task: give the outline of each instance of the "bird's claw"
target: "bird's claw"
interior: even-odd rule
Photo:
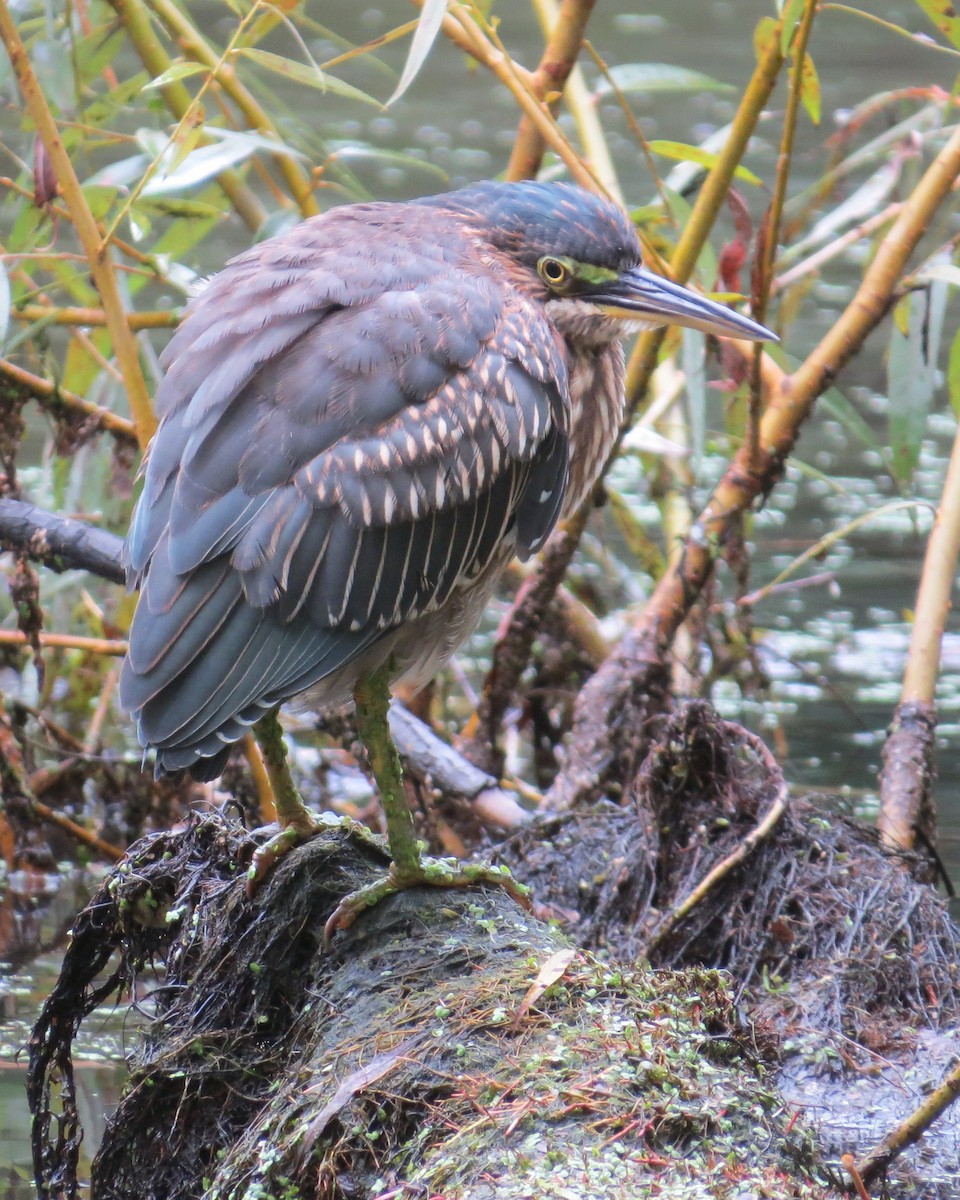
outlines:
[[[446,887],[469,887],[490,884],[501,887],[528,912],[531,908],[530,889],[514,879],[508,868],[479,864],[462,864],[454,858],[422,858],[417,867],[400,872],[394,862],[385,876],[347,895],[330,916],[324,926],[324,942],[328,949],[336,932],[348,929],[363,912],[375,906],[388,896],[417,886]]]
[[[349,817],[326,813],[306,812],[287,824],[260,846],[255,851],[246,875],[246,893],[251,898],[277,862],[295,848],[321,833],[342,830],[359,837],[383,853],[383,840],[361,823]]]

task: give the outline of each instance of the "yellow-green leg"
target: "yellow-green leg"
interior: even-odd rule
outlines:
[[[254,734],[262,752],[264,763],[272,788],[280,831],[256,850],[247,875],[247,892],[251,895],[276,861],[298,845],[308,840],[321,830],[330,826],[323,819],[306,808],[293,782],[277,709],[273,709],[254,725]]]
[[[328,941],[337,930],[349,927],[359,914],[389,895],[416,886],[461,887],[493,882],[505,888],[519,902],[529,907],[528,890],[514,881],[506,868],[472,865],[464,866],[455,858],[426,858],[421,855],[412,815],[407,804],[400,760],[389,729],[388,717],[391,668],[389,663],[370,676],[359,681],[354,692],[359,737],[366,748],[385,817],[392,863],[387,876],[346,896],[325,924],[325,937]]]

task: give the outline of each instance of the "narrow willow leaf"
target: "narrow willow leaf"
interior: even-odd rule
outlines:
[[[771,43],[778,39],[780,32],[780,23],[775,18],[767,16],[760,19],[755,27],[753,41],[755,55],[758,62],[762,59]]]
[[[814,124],[819,125],[821,117],[821,88],[818,74],[810,53],[805,53],[800,75],[800,97],[804,107]]]
[[[953,0],[916,0],[917,4],[953,46],[960,48],[960,17],[957,13]]]
[[[368,161],[423,172],[445,181],[449,179],[447,172],[440,166],[409,154],[378,147],[365,142],[352,141],[348,142],[330,141],[327,145],[331,158],[340,162]]]
[[[210,69],[201,63],[181,61],[174,63],[159,75],[148,81],[141,90],[145,92],[153,89],[160,89],[174,82],[202,73],[207,73]]]
[[[938,311],[942,301],[937,297],[921,291],[908,296],[909,308],[907,335],[895,324],[892,329],[888,357],[888,394],[890,403],[889,434],[892,453],[891,469],[895,479],[902,488],[909,484],[918,462],[936,381],[936,364],[942,319]]]
[[[74,76],[70,53],[58,40],[52,38],[34,43],[31,53],[34,68],[46,99],[62,112],[72,111],[75,105]]]
[[[4,262],[0,261],[0,349],[4,346],[9,328],[12,297],[9,279]]]
[[[781,18],[780,42],[781,54],[785,57],[787,56],[796,30],[800,22],[805,6],[805,0],[787,0],[782,9]]]
[[[81,83],[87,84],[91,82],[103,71],[106,66],[110,65],[125,43],[124,33],[119,29],[108,26],[100,26],[83,37],[76,45],[75,58]]]
[[[624,93],[678,93],[683,92],[694,93],[711,92],[718,93],[735,91],[733,85],[722,82],[700,72],[669,64],[657,63],[632,63],[613,67],[609,72],[609,79],[603,78],[594,92],[597,98],[611,93],[616,89]]]
[[[917,282],[940,281],[955,287],[960,287],[960,267],[948,261],[939,261],[926,267],[916,274],[915,278]]]
[[[839,235],[846,227],[858,224],[879,212],[888,201],[901,175],[902,160],[894,159],[886,162],[841,203],[827,213],[817,222],[806,236],[795,241],[781,254],[781,265],[794,261],[821,244]]]
[[[960,329],[953,338],[949,356],[947,376],[950,404],[956,416],[960,421]]]
[[[255,61],[265,68],[293,82],[314,88],[371,105],[379,109],[384,107],[378,99],[328,73],[321,72],[317,67],[304,64],[256,47],[243,47],[235,51],[236,55],[245,57]]]
[[[877,436],[848,398],[837,387],[831,387],[823,394],[818,402],[818,406],[835,420],[854,438],[865,447],[879,454],[885,461],[889,459],[889,449]]]
[[[441,28],[448,4],[448,0],[426,0],[422,8],[420,17],[411,44],[410,50],[397,87],[387,102],[387,106],[391,105],[404,94],[416,77],[423,65]]]
[[[146,154],[136,154],[107,165],[90,177],[84,184],[84,190],[91,188],[104,188],[119,189],[127,187],[139,179],[146,170],[151,160]]]
[[[179,166],[168,174],[156,174],[142,189],[141,195],[146,197],[166,195],[193,188],[214,178],[223,171],[240,163],[251,157],[257,148],[240,142],[228,141],[215,143],[200,147],[190,152]]]
[[[654,140],[649,143],[649,149],[653,152],[669,158],[695,163],[707,169],[713,168],[718,159],[718,155],[695,146],[668,140]],[[738,166],[734,173],[737,178],[761,187],[763,182],[753,173],[743,166]]]
[[[698,477],[706,442],[706,337],[701,331],[683,328],[682,339],[681,364],[686,383],[687,412],[690,430],[690,447],[694,474]]]

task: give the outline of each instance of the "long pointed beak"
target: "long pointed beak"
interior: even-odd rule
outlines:
[[[780,338],[765,327],[720,304],[640,267],[623,273],[610,284],[604,284],[589,293],[589,300],[613,316],[659,324],[686,326],[719,336],[746,338],[757,341],[777,342]]]

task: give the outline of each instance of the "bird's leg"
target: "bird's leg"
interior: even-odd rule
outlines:
[[[529,907],[528,889],[514,881],[507,869],[481,865],[463,865],[455,858],[426,858],[421,855],[413,818],[406,800],[400,758],[390,732],[388,719],[391,667],[390,662],[356,684],[354,693],[359,738],[366,748],[385,817],[392,864],[386,876],[344,898],[326,923],[324,935],[328,943],[337,929],[347,929],[359,914],[389,895],[415,886],[462,887],[491,882],[504,888],[525,907]]]
[[[252,894],[276,862],[291,850],[323,830],[340,827],[345,823],[352,827],[366,828],[346,818],[325,817],[307,809],[292,779],[277,709],[273,709],[254,725],[254,734],[259,745],[273,793],[279,831],[256,850],[247,874],[247,893]]]

